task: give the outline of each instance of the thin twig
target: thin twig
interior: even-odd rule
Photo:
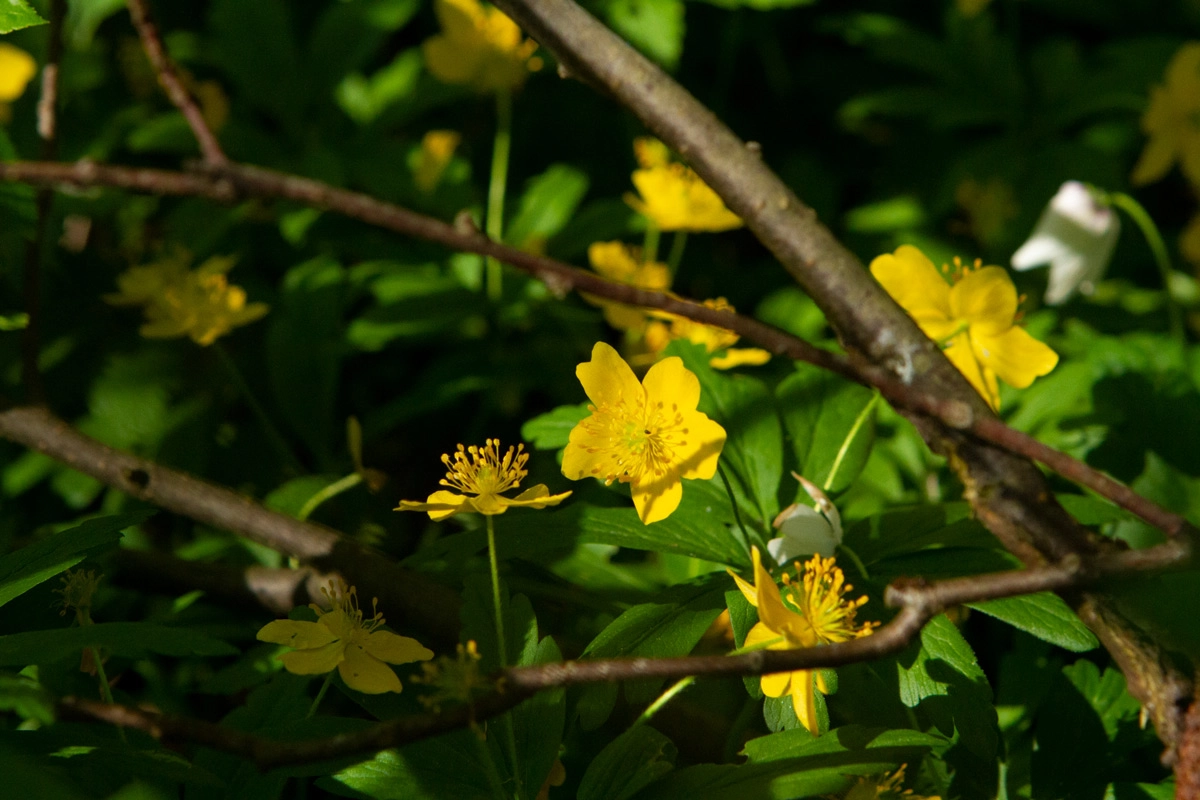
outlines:
[[[781,330],[748,317],[714,309],[675,295],[611,282],[591,272],[488,240],[475,229],[465,230],[371,197],[305,178],[233,163],[219,173],[183,172],[98,165],[87,161],[72,164],[27,162],[0,163],[0,179],[37,185],[108,186],[161,195],[192,196],[228,203],[242,197],[286,199],[333,212],[401,234],[440,243],[452,249],[494,257],[541,280],[559,295],[573,290],[632,305],[654,308],[728,330],[781,356],[810,363],[857,382],[876,387],[893,406],[933,417],[951,428],[1039,462],[1108,499],[1173,537],[1195,531],[1185,518],[1167,510],[1075,458],[1054,449],[959,400],[941,398],[893,376],[890,371],[816,347]]]
[[[917,581],[899,581],[887,589],[885,601],[901,610],[893,619],[870,636],[838,644],[792,650],[761,650],[737,656],[705,656],[574,661],[505,669],[496,675],[497,690],[476,701],[472,706],[384,721],[358,732],[319,739],[279,742],[205,722],[69,697],[59,703],[60,717],[97,720],[141,730],[167,743],[194,743],[243,757],[265,770],[314,761],[366,754],[454,731],[504,712],[539,691],[564,686],[645,678],[676,679],[692,676],[749,676],[803,669],[828,668],[881,658],[904,650],[927,622],[951,606],[1036,592],[1078,588],[1108,578],[1189,566],[1192,560],[1190,544],[1174,541],[1147,550],[1126,552],[1035,569],[981,575],[927,584]]]
[[[212,166],[224,166],[228,161],[215,136],[204,119],[201,110],[192,95],[183,84],[173,63],[166,51],[146,0],[127,0],[131,18],[141,40],[143,47],[160,83],[170,100],[182,113],[198,144],[205,163]]]

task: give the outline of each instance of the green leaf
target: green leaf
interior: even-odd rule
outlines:
[[[617,33],[650,58],[668,69],[673,69],[678,63],[682,50],[685,27],[684,22],[684,4],[679,0],[610,0],[605,7],[605,16],[608,23]]]
[[[121,536],[121,531],[140,523],[152,515],[154,511],[141,511],[126,514],[92,519],[74,528],[43,536],[21,549],[0,559],[0,606],[46,580],[68,569],[98,551],[115,547]]]
[[[568,443],[570,432],[579,422],[589,416],[588,403],[583,403],[578,405],[561,406],[531,419],[521,427],[521,436],[533,449],[550,450],[562,449]]]
[[[949,741],[941,736],[913,730],[895,730],[881,731],[853,726],[845,726],[817,737],[804,728],[751,739],[744,746],[742,752],[749,763],[763,763],[821,753],[831,753],[845,750],[854,737],[867,737],[873,747],[909,747],[939,749],[949,745]]]
[[[86,647],[102,647],[114,654],[135,658],[140,658],[152,653],[170,656],[221,656],[236,655],[238,650],[225,643],[196,631],[150,623],[132,622],[114,622],[57,630],[37,631],[0,636],[0,666],[25,666],[31,664],[45,663],[78,654]]]
[[[1116,740],[1121,723],[1136,723],[1142,705],[1128,693],[1125,676],[1118,670],[1106,666],[1102,674],[1097,664],[1085,659],[1081,659],[1063,668],[1063,674],[1076,688],[1100,718],[1109,741]]]
[[[0,747],[0,773],[3,777],[5,792],[19,798],[54,798],[58,800],[90,800],[91,794],[85,792],[68,778],[65,770],[59,765],[51,765],[40,759],[31,759],[28,754],[4,742]]]
[[[793,447],[800,473],[830,493],[840,492],[851,484],[865,465],[875,438],[875,406],[878,395],[869,389],[807,364],[797,364],[795,373],[780,383],[776,390],[777,401]]]
[[[43,725],[50,725],[54,720],[55,697],[35,680],[26,676],[0,672],[0,711],[14,713],[23,720],[34,720]]]
[[[553,164],[544,172],[530,179],[522,195],[517,212],[511,221],[505,235],[505,241],[516,247],[524,249],[540,249],[552,237],[563,229],[573,216],[588,188],[589,182],[588,176],[580,170],[564,164]]]
[[[1099,647],[1098,640],[1061,598],[1051,593],[1045,592],[1034,594],[976,603],[966,603],[969,607],[994,617],[1046,641],[1074,652],[1083,652]]]
[[[517,706],[511,713],[513,730],[521,776],[521,782],[529,795],[543,785],[559,755],[566,719],[566,689],[559,688],[541,692]],[[562,655],[553,637],[545,636],[537,645],[535,650],[519,663],[522,667],[563,661]]]
[[[293,127],[298,126],[310,98],[304,79],[307,74],[293,34],[291,5],[280,0],[257,0],[249,4],[241,0],[216,0],[210,7],[210,21],[217,60],[243,95],[279,120]]]
[[[624,800],[673,769],[677,751],[671,740],[648,725],[637,725],[621,734],[606,745],[589,764],[578,789],[577,800]]]
[[[1064,676],[1059,676],[1042,705],[1035,724],[1034,733],[1036,744],[1032,753],[1031,770],[1032,796],[1040,800],[1091,800],[1102,797],[1104,787],[1113,776],[1111,770],[1113,765],[1108,752],[1109,739],[1098,715],[1077,686]]]
[[[372,798],[376,800],[443,800],[451,797],[466,800],[482,800],[495,797],[481,762],[479,742],[475,731],[463,730],[439,738],[377,753],[372,758],[317,781],[319,787],[343,796]]]
[[[0,34],[6,34],[23,28],[43,24],[47,21],[40,17],[25,0],[8,0],[7,5],[0,7]]]
[[[786,737],[782,746],[791,748],[789,756],[739,766],[723,765],[699,765],[675,771],[638,794],[638,800],[664,800],[685,797],[689,800],[762,800],[766,798],[793,798],[840,794],[852,785],[853,776],[878,774],[894,769],[901,763],[916,763],[929,749],[941,745],[944,740],[912,731],[886,731],[852,725],[841,727],[805,743],[802,735],[791,732],[776,734],[765,738]],[[754,746],[761,752],[772,752],[774,745],[764,743]]]
[[[436,265],[415,266],[387,263],[379,265],[381,274],[370,282],[370,290],[378,303],[353,320],[346,330],[346,342],[360,349],[376,352],[397,339],[448,333],[465,326],[473,313],[482,313],[485,305],[479,294],[465,288],[456,277],[446,274]]]
[[[686,367],[698,376],[702,390],[699,409],[725,427],[728,436],[721,458],[721,465],[732,471],[736,480],[756,509],[754,515],[766,530],[779,510],[778,493],[783,470],[782,431],[774,400],[763,381],[744,375],[720,373],[710,367],[705,348],[676,339],[665,352],[681,357]]]
[[[290,269],[284,277],[279,300],[270,315],[266,339],[268,375],[276,404],[293,431],[301,438],[320,464],[329,459],[335,426],[334,410],[343,348],[340,338],[343,329],[342,316],[345,274],[339,263],[327,256],[319,256]]]
[[[683,656],[691,652],[713,621],[725,609],[725,593],[730,580],[725,574],[716,573],[690,583],[666,588],[653,602],[633,606],[606,627],[585,649],[582,658],[651,657]],[[579,703],[580,722],[586,729],[596,728],[606,720],[615,702],[615,692],[607,685],[584,687]],[[648,681],[637,686],[626,684],[626,694],[631,703],[648,702],[661,686],[662,681]]]

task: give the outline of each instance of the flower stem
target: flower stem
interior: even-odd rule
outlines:
[[[494,526],[492,515],[485,515],[487,530],[487,540],[493,595],[494,615],[500,664],[502,668],[509,666],[507,654],[502,609],[501,611],[498,566],[495,543]]]
[[[219,341],[213,343],[212,348],[217,354],[224,367],[243,398],[260,421],[269,440],[281,459],[297,474],[303,474],[305,471],[301,463],[256,397],[228,352]]]
[[[643,263],[648,264],[657,260],[657,254],[660,236],[660,231],[653,221],[647,217],[643,243]]]
[[[106,704],[113,705],[115,701],[112,694],[110,685],[98,647],[90,646],[88,648],[96,668],[96,675],[99,681],[102,698]],[[118,726],[117,730],[119,737],[122,742],[126,742],[126,738],[123,726]]]
[[[687,232],[684,230],[677,230],[674,235],[670,252],[667,264],[669,272],[672,278],[676,275],[683,256],[687,241]]]
[[[496,95],[497,122],[493,148],[486,220],[486,232],[489,238],[496,242],[501,242],[503,238],[503,218],[508,168],[511,145],[512,107],[512,95],[510,90],[502,89]],[[489,300],[497,302],[502,298],[502,275],[500,262],[489,256],[486,261],[486,289]]]
[[[747,555],[749,555],[749,545],[744,538],[748,535],[752,535],[756,539],[755,543],[759,545],[765,545],[756,531],[752,531],[746,527],[741,518],[736,499],[733,492],[731,484],[723,468],[718,465],[718,473],[723,483],[730,501],[732,510],[736,524],[743,534],[743,546],[746,547]]]
[[[315,713],[326,693],[331,683],[333,673],[331,670],[326,676],[306,715],[306,719],[312,717]]]
[[[858,415],[838,451],[822,488],[826,492],[830,491],[852,443],[874,409],[881,396],[879,390],[875,388],[871,398]]]
[[[357,485],[362,481],[362,476],[358,472],[354,472],[330,484],[317,492],[307,500],[297,513],[297,518],[301,520],[307,520],[310,514],[324,502]]]
[[[632,728],[647,722],[664,706],[672,699],[695,682],[695,676],[687,676],[678,681],[666,690],[654,701],[649,705],[630,727]]]
[[[1156,224],[1141,204],[1129,195],[1122,192],[1105,193],[1105,198],[1113,206],[1126,212],[1143,233],[1154,257],[1165,290],[1170,332],[1173,338],[1182,344],[1186,341],[1181,310],[1172,293],[1171,286],[1172,268],[1168,251]]]

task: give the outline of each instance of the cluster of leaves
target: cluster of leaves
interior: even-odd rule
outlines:
[[[866,388],[782,359],[728,373],[711,368],[706,350],[682,340],[668,346],[701,381],[701,410],[728,432],[717,477],[686,482],[682,503],[666,520],[642,525],[622,484],[568,483],[555,462],[587,408],[574,370],[598,340],[618,341],[598,308],[509,271],[489,298],[484,259],[398,238],[311,208],[251,201],[224,208],[203,200],[92,190],[56,196],[44,254],[40,363],[51,408],[93,438],[248,493],[279,512],[319,520],[438,580],[461,598],[459,631],[385,611],[394,627],[444,654],[475,641],[482,671],[561,660],[730,652],[756,619],[725,568],[748,574],[751,546],[773,536],[772,521],[787,505],[810,500],[788,473],[794,469],[833,497],[846,526],[838,563],[866,602],[859,619],[887,621],[882,590],[898,576],[958,577],[1020,565],[971,515],[952,474],[904,420]],[[487,724],[370,756],[259,773],[246,760],[202,748],[168,749],[140,733],[53,720],[56,697],[101,697],[84,653],[101,662],[115,701],[209,720],[281,740],[329,736],[424,710],[415,667],[401,667],[402,694],[362,695],[340,680],[311,715],[320,682],[280,670],[279,648],[254,639],[272,615],[140,572],[121,553],[140,549],[207,566],[288,568],[288,558],[237,535],[154,511],[55,460],[0,444],[0,774],[13,796],[78,798],[253,797],[427,797],[734,798],[843,796],[902,766],[915,796],[1158,799],[1174,791],[1122,677],[1066,603],[1049,593],[980,603],[934,620],[903,654],[827,673],[817,735],[798,725],[789,698],[763,698],[758,679],[699,681],[643,722],[637,716],[668,687],[643,680],[544,692]],[[1139,117],[1173,53],[1200,28],[1195,3],[1029,0],[894,5],[880,2],[594,0],[588,8],[675,75],[746,138],[865,261],[911,242],[940,264],[959,254],[1005,265],[1061,182],[1070,178],[1121,191],[1144,144]],[[449,220],[464,210],[483,218],[496,120],[492,101],[430,75],[420,45],[440,30],[433,6],[418,0],[193,0],[156,4],[164,41],[231,158],[346,186]],[[1026,390],[1001,389],[1001,407],[1009,423],[1112,474],[1162,504],[1200,522],[1200,350],[1170,335],[1158,270],[1137,234],[1125,236],[1097,293],[1059,308],[1039,307],[1043,275],[1019,274],[1027,329],[1060,354],[1058,368]],[[595,241],[643,239],[646,221],[625,202],[639,124],[585,88],[544,69],[515,94],[505,242],[580,264]],[[198,151],[184,118],[162,95],[121,2],[68,0],[58,122],[62,158],[174,168]],[[210,346],[140,337],[138,314],[103,302],[129,267],[182,257],[199,264],[237,254],[230,278],[271,311]],[[440,454],[491,437],[530,445],[530,481],[574,494],[555,509],[515,509],[494,519],[505,647],[497,639],[483,523],[469,514],[438,523],[390,509],[437,487]],[[672,287],[686,297],[717,297],[803,338],[837,347],[821,313],[744,230],[693,238]],[[1122,604],[1185,655],[1200,656],[1200,628],[1188,602],[1193,573],[1120,586]],[[33,191],[0,185],[0,315],[22,309],[19,273],[37,228]],[[1140,547],[1160,535],[1100,499],[1057,481],[1058,497],[1081,522]],[[1172,242],[1196,208],[1188,183],[1175,174],[1138,194]],[[37,158],[36,89],[31,83],[0,130],[0,159]],[[59,575],[81,566],[105,573],[84,626],[60,616]],[[5,41],[43,59],[49,30],[18,1],[0,12]],[[0,377],[9,396],[21,393],[19,333],[0,333]],[[457,132],[437,180],[422,171],[427,132]],[[1190,266],[1175,272],[1174,301],[1189,309],[1200,301]]]

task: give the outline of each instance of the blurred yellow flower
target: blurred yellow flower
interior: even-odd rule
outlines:
[[[897,303],[907,311],[930,338],[944,347],[945,355],[964,375],[995,411],[999,409],[998,377],[1016,388],[1027,388],[1036,377],[1048,374],[1058,363],[1058,354],[1015,324],[1019,296],[1005,269],[994,266],[965,267],[957,260],[950,285],[929,259],[916,247],[904,244],[893,253],[880,255],[871,262],[871,272]]]
[[[955,6],[962,16],[969,18],[975,17],[984,11],[990,5],[992,0],[955,0]]]
[[[318,617],[317,621],[277,620],[270,622],[257,633],[257,640],[295,648],[279,657],[286,670],[296,675],[312,675],[328,673],[336,668],[348,687],[367,694],[402,691],[402,684],[389,665],[431,660],[434,654],[414,639],[379,629],[385,622],[373,599],[373,617],[364,620],[355,589],[338,580],[331,581],[328,589],[321,589],[332,607],[327,611],[315,604],[309,604]]]
[[[188,270],[181,256],[173,256],[156,263],[131,268],[117,277],[119,292],[104,296],[105,301],[116,306],[142,306],[147,320],[139,332],[147,338],[171,338],[187,336],[201,346],[208,346],[234,328],[258,320],[270,309],[265,303],[247,303],[246,293],[241,287],[229,284],[225,275],[235,264],[235,257],[212,257],[195,270]]]
[[[643,289],[665,291],[671,286],[671,274],[666,265],[655,262],[643,262],[641,248],[628,246],[618,241],[592,243],[588,250],[588,259],[594,271],[610,280]],[[636,333],[644,331],[648,321],[647,311],[637,307],[606,300],[585,294],[584,298],[589,302],[601,306],[606,321],[615,328]]]
[[[630,484],[632,499],[642,522],[647,525],[668,517],[678,506],[682,497],[682,478],[710,479],[714,476],[727,433],[721,426],[696,409],[700,398],[700,382],[678,357],[670,357],[652,366],[640,384],[629,366],[610,345],[596,343],[589,361],[578,365],[576,372],[590,401],[591,414],[572,429],[562,462],[563,474],[574,481],[594,476],[608,484],[615,480]]]
[[[1200,188],[1200,42],[1188,42],[1181,46],[1168,64],[1164,84],[1154,87],[1141,122],[1142,128],[1149,138],[1145,148],[1131,175],[1131,180],[1136,186],[1151,183],[1163,177],[1178,159],[1185,177],[1195,186]]]
[[[662,231],[718,232],[741,227],[744,222],[727,208],[721,199],[694,171],[682,164],[670,162],[665,146],[655,140],[639,139],[635,144],[635,152],[641,168],[632,172],[632,180],[639,195],[626,194],[626,202]]]
[[[413,171],[415,186],[424,193],[431,193],[440,183],[445,170],[461,140],[461,135],[455,131],[445,130],[431,130],[424,135]]]
[[[8,43],[0,42],[0,102],[10,102],[20,97],[24,92],[29,82],[37,72],[37,63],[27,52]]]
[[[902,765],[892,773],[868,777],[860,776],[845,796],[843,800],[941,800],[936,796],[914,795],[912,790],[903,788],[906,765]]]
[[[522,85],[530,72],[540,69],[542,60],[532,57],[537,48],[536,42],[523,38],[519,27],[498,9],[483,6],[478,0],[436,0],[434,9],[444,31],[424,42],[423,49],[426,66],[435,77],[446,83],[470,86],[477,91],[487,93],[515,90]]]
[[[440,484],[457,490],[463,494],[442,490],[432,493],[425,502],[403,500],[394,510],[427,512],[431,520],[439,521],[458,513],[476,512],[486,515],[500,515],[510,507],[524,507],[543,508],[557,504],[570,495],[570,491],[550,496],[547,486],[540,484],[526,490],[514,498],[503,497],[500,493],[517,487],[522,479],[528,474],[524,467],[529,457],[522,444],[510,448],[501,456],[499,439],[487,439],[484,447],[459,445],[453,456],[443,454],[442,459],[448,470]]]
[[[783,594],[768,571],[762,565],[760,552],[755,546],[752,550],[754,585],[729,570],[746,599],[758,610],[759,621],[748,633],[744,643],[746,649],[758,646],[778,650],[805,648],[847,641],[869,635],[877,625],[872,622],[856,623],[856,610],[868,600],[865,596],[849,602],[843,596],[854,587],[845,583],[841,569],[835,566],[835,559],[816,556],[806,563],[799,583],[792,581],[787,573],[783,574],[784,590]],[[814,691],[827,695],[828,689],[820,671],[799,670],[791,672],[762,675],[760,688],[767,697],[791,696],[797,719],[814,735],[819,734]]]
[[[656,352],[662,350],[670,340],[683,339],[703,346],[711,356],[709,363],[713,368],[725,370],[744,365],[763,365],[771,359],[771,352],[757,348],[732,348],[740,338],[737,333],[717,326],[708,325],[680,316],[658,313],[654,313],[655,317],[669,322],[669,328],[651,331],[648,337],[649,344]],[[735,309],[721,296],[716,299],[705,300],[703,304],[712,310],[735,313]]]

